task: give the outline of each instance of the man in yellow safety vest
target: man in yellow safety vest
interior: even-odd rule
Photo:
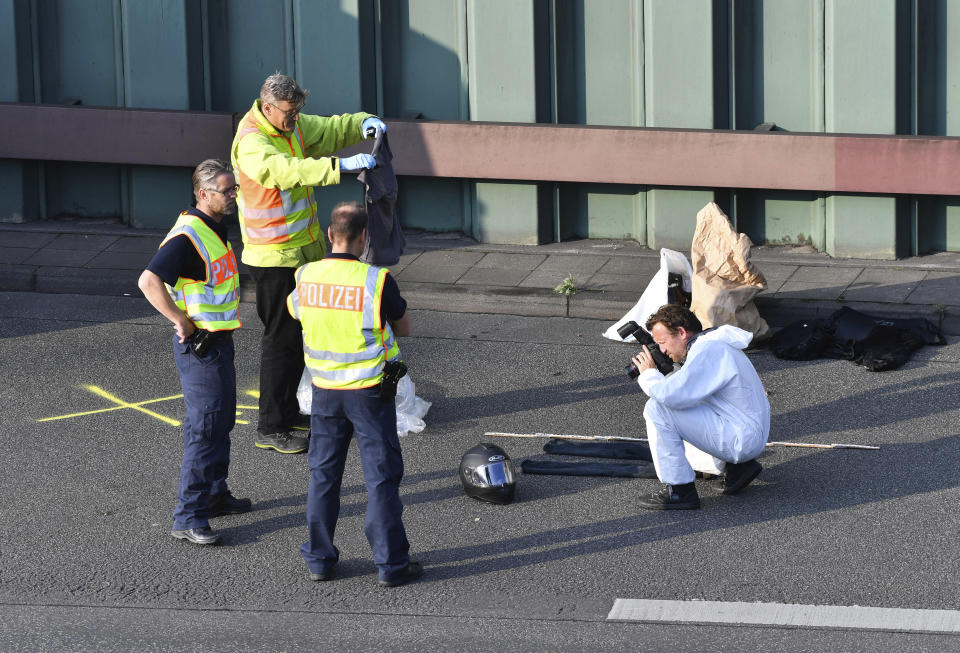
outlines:
[[[328,233],[332,246],[332,252],[321,261],[309,263],[296,271],[296,287],[286,300],[289,313],[303,325],[303,354],[313,382],[309,460],[311,476],[307,500],[308,541],[300,548],[313,581],[332,580],[339,553],[332,540],[339,513],[342,477],[350,440],[356,436],[368,494],[365,530],[377,566],[380,586],[391,587],[409,582],[423,575],[422,564],[410,560],[408,542],[403,524],[399,485],[403,475],[403,463],[396,425],[395,390],[403,369],[396,337],[409,335],[410,325],[405,302],[388,270],[359,262],[366,238],[367,213],[358,203],[341,203],[334,208]]]
[[[209,528],[209,517],[247,512],[251,509],[250,499],[236,499],[227,488],[230,442],[229,433],[235,423],[236,401],[233,331],[240,328],[237,264],[222,219],[236,209],[236,183],[231,167],[224,161],[212,159],[199,164],[192,175],[196,207],[184,210],[139,279],[139,286],[150,303],[174,325],[173,349],[186,407],[184,426],[184,452],[172,536],[198,545],[215,544],[220,537]]]
[[[242,258],[255,282],[257,311],[264,326],[261,347],[259,413],[255,446],[284,453],[299,453],[307,450],[308,439],[290,433],[294,429],[308,430],[308,419],[300,415],[296,392],[303,369],[300,325],[285,312],[284,299],[294,287],[293,271],[299,266],[323,258],[326,246],[318,220],[313,187],[340,183],[340,172],[373,168],[376,162],[368,153],[340,159],[331,154],[387,129],[381,119],[363,112],[326,117],[301,113],[308,93],[291,78],[278,72],[265,80],[258,98],[241,121],[232,145],[231,157],[239,185],[238,209],[244,247]]]

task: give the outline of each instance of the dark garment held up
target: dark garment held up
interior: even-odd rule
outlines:
[[[398,185],[392,166],[392,155],[385,132],[379,132],[372,152],[377,164],[376,168],[362,170],[357,179],[365,185],[365,202],[369,219],[368,228],[368,238],[360,261],[382,267],[397,264],[405,246],[405,240],[400,225],[397,208],[397,195]]]

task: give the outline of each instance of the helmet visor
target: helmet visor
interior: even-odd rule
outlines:
[[[497,461],[483,464],[473,469],[473,473],[475,482],[478,486],[485,487],[497,487],[512,484],[514,480],[513,466],[511,461]]]

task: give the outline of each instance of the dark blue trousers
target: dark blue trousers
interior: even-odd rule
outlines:
[[[368,497],[365,524],[365,531],[381,579],[390,579],[409,564],[409,546],[402,520],[403,507],[399,495],[399,485],[403,475],[403,464],[399,440],[396,430],[396,410],[394,401],[381,401],[377,387],[354,390],[324,390],[314,386],[312,400],[311,433],[308,457],[311,473],[307,502],[307,519],[310,539],[301,548],[301,552],[312,574],[329,572],[339,559],[339,552],[332,542],[339,514],[341,486],[350,440],[355,435],[360,454]]]
[[[173,337],[174,355],[182,387],[186,409],[186,416],[183,429],[184,449],[178,495],[178,504],[174,514],[174,530],[189,529],[208,525],[208,505],[211,496],[227,492],[227,479],[230,448],[229,434],[235,423],[236,415],[236,380],[232,334],[225,334],[218,339],[202,359],[193,354],[188,343],[179,344],[177,336]]]

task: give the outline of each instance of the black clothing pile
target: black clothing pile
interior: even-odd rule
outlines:
[[[647,444],[621,441],[574,441],[552,437],[543,447],[546,453],[558,455],[622,459],[639,461],[634,463],[592,462],[541,460],[525,459],[521,464],[521,469],[524,474],[650,478],[656,478],[650,450]]]
[[[872,371],[884,371],[899,368],[909,360],[913,352],[925,345],[942,345],[946,342],[939,328],[926,318],[906,318],[890,319],[871,316],[848,307],[844,307],[823,319],[798,321],[788,325],[776,333],[769,342],[769,347],[777,358],[792,360],[812,360],[820,357],[849,360]]]

